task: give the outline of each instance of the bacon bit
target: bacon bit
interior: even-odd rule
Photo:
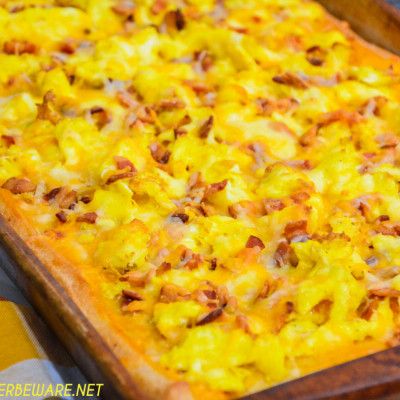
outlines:
[[[276,211],[279,211],[285,208],[286,207],[283,201],[279,199],[264,199],[263,201],[264,211],[265,209],[265,214],[268,215]]]
[[[307,82],[302,78],[295,74],[290,72],[285,72],[285,73],[273,77],[272,79],[275,83],[289,86],[300,89],[307,89],[309,86]]]
[[[339,110],[331,112],[322,115],[319,120],[317,124],[315,125],[299,139],[302,146],[308,146],[314,143],[320,129],[329,125],[336,122],[341,121],[345,122],[351,126],[355,124],[360,122],[362,119],[361,115],[357,112],[344,110]]]
[[[286,242],[280,242],[275,252],[274,257],[275,262],[278,267],[282,267],[289,264],[290,265],[294,267],[296,267],[297,266],[299,261],[296,254],[291,246]]]
[[[90,224],[95,224],[98,216],[97,215],[95,212],[88,212],[77,217],[76,221],[78,222],[82,222]]]
[[[125,107],[126,108],[135,108],[138,106],[138,102],[137,101],[132,94],[127,91],[118,91],[116,95],[117,99],[121,105]]]
[[[284,113],[292,110],[298,106],[299,102],[292,98],[284,98],[276,100],[269,99],[265,98],[258,98],[256,102],[260,114],[264,116],[270,116],[273,112]]]
[[[294,311],[294,304],[290,301],[286,301],[283,305],[283,310],[280,311],[280,315],[277,316],[276,323],[276,333],[279,333],[281,330],[287,323],[289,319],[290,314]]]
[[[250,325],[249,327],[248,318],[244,315],[237,315],[235,321],[238,327],[248,334],[251,334]]]
[[[193,253],[188,261],[184,264],[184,268],[191,270],[196,269],[200,266],[203,261],[203,257],[199,254]]]
[[[291,222],[287,224],[284,230],[284,235],[286,239],[290,242],[296,241],[303,241],[308,239],[307,226],[307,220],[298,220],[300,221]]]
[[[377,308],[379,304],[379,300],[376,298],[372,298],[374,299],[367,299],[362,302],[359,307],[358,306],[357,312],[360,317],[361,318],[366,320],[369,321]]]
[[[62,187],[60,191],[57,193],[55,197],[58,204],[60,208],[67,209],[73,209],[75,205],[77,202],[77,192],[73,190],[69,191],[66,187]]]
[[[210,267],[209,269],[213,271],[216,270],[218,264],[217,263],[217,258],[212,258],[210,261]]]
[[[136,111],[136,116],[138,120],[144,123],[154,123],[156,119],[156,114],[154,110],[151,107],[147,106],[140,106]]]
[[[171,153],[171,152],[167,150],[162,146],[158,143],[152,143],[149,147],[152,156],[155,161],[161,164],[167,164],[169,160]]]
[[[31,192],[34,192],[36,188],[36,185],[32,183],[29,179],[25,178],[20,178],[12,177],[3,183],[2,188],[8,190],[12,193],[15,194],[19,194]]]
[[[127,168],[128,170],[132,172],[136,172],[137,171],[135,167],[132,162],[128,159],[122,156],[117,156],[119,155],[113,157],[117,167],[117,169],[122,170]]]
[[[95,121],[98,128],[101,129],[111,121],[111,116],[104,108],[100,107],[93,107],[90,111],[90,113],[92,117]]]
[[[153,277],[155,273],[155,270],[150,270],[149,272],[145,273],[143,273],[139,271],[130,271],[123,275],[120,279],[120,281],[127,281],[131,286],[136,287],[140,287],[142,288],[146,286],[146,284],[150,282],[150,281]]]
[[[195,53],[195,58],[199,63],[203,71],[206,72],[212,67],[213,63],[213,59],[211,55],[206,51],[205,50],[200,52]]]
[[[396,298],[400,296],[400,291],[392,288],[376,288],[378,289],[373,289],[369,290],[369,294],[373,296],[380,297],[396,297]]]
[[[52,190],[43,196],[43,198],[45,201],[49,201],[55,198],[59,192],[60,192],[62,188],[60,187],[59,187],[52,189]]]
[[[199,137],[204,139],[207,138],[213,126],[214,122],[214,118],[215,117],[211,116],[200,126],[199,131]]]
[[[61,223],[66,223],[67,221],[67,216],[65,212],[63,211],[61,211],[55,214],[55,215],[57,218]]]
[[[128,178],[132,178],[134,175],[135,174],[131,171],[121,173],[112,175],[107,179],[106,184],[108,185],[113,183],[119,180]]]
[[[173,98],[175,99],[164,99],[159,102],[155,107],[156,112],[172,111],[176,109],[182,109],[185,107],[185,103],[181,100],[177,98]]]
[[[61,117],[59,113],[55,110],[55,106],[54,104],[55,100],[55,96],[54,92],[50,90],[44,95],[42,104],[36,104],[38,113],[37,114],[37,120],[47,120],[54,125],[60,121]]]
[[[389,300],[389,304],[391,309],[394,314],[399,314],[400,310],[399,299],[396,297],[391,297]]]
[[[325,300],[322,300],[317,304],[313,307],[312,312],[318,314],[319,318],[318,325],[322,325],[322,324],[326,323],[329,318],[330,313],[333,303],[332,301],[328,299],[323,299]]]
[[[69,40],[65,42],[60,45],[60,51],[63,53],[68,54],[70,55],[75,53],[77,46],[77,44],[76,43]]]
[[[189,291],[184,288],[177,286],[173,284],[165,284],[161,289],[160,294],[159,301],[163,303],[169,303],[179,301],[189,300],[191,296]]]
[[[359,111],[360,114],[367,117],[376,116],[380,116],[380,112],[382,107],[388,102],[387,98],[383,96],[377,96],[370,99],[362,105]]]
[[[168,5],[167,0],[155,0],[151,8],[151,12],[156,15],[160,13],[164,10],[166,9],[167,5]]]
[[[317,46],[313,46],[306,50],[306,58],[308,62],[314,66],[321,66],[324,64],[326,55],[326,51],[321,48],[321,47]]]
[[[206,316],[199,320],[196,324],[196,326],[201,326],[212,322],[219,318],[223,313],[223,312],[222,308],[216,308],[216,309],[207,314]]]
[[[255,236],[251,235],[248,239],[245,247],[248,248],[252,248],[257,247],[261,249],[264,249],[265,247],[264,242],[263,244],[262,240]]]
[[[395,135],[390,133],[385,133],[387,134],[382,134],[377,136],[375,139],[377,143],[378,143],[381,149],[387,149],[396,147],[400,143],[400,139]]]
[[[376,219],[376,223],[380,223],[385,222],[390,220],[390,217],[387,215],[381,215]]]
[[[204,289],[198,289],[193,292],[192,295],[193,300],[194,300],[201,304],[206,305],[211,308],[213,308],[217,307],[218,300],[216,291],[212,289],[206,289],[208,288]]]
[[[269,282],[267,281],[266,280],[260,292],[257,297],[262,299],[267,298],[271,291],[271,286]]]
[[[228,209],[229,214],[234,218],[237,218],[243,216],[250,216],[255,217],[262,216],[264,212],[264,208],[262,202],[250,201],[241,201],[229,206]]]
[[[30,42],[24,40],[20,40],[12,39],[14,40],[7,41],[4,43],[3,48],[3,52],[9,55],[34,54],[35,54],[37,50],[37,49],[36,45]]]
[[[185,116],[177,123],[176,128],[179,128],[186,125],[191,123],[192,121],[192,119],[189,114],[185,114]]]
[[[139,294],[129,289],[123,289],[121,294],[121,298],[123,305],[126,305],[132,302],[133,301],[142,301],[143,299],[143,297]]]
[[[219,182],[213,183],[207,186],[205,193],[205,197],[209,197],[209,196],[213,195],[218,192],[224,190],[227,185],[228,181],[227,179],[224,180]]]
[[[176,29],[176,30],[180,31],[184,29],[186,24],[184,15],[180,9],[176,9],[178,10],[167,12],[164,18],[164,21],[168,31],[172,31]]]
[[[192,89],[197,95],[204,94],[208,93],[212,91],[211,89],[206,83],[198,81],[192,80],[185,80],[184,83]]]
[[[290,196],[293,201],[298,204],[301,204],[306,201],[311,197],[309,193],[307,192],[301,191],[303,192],[298,192],[293,194]]]
[[[183,213],[175,213],[170,216],[176,218],[180,219],[182,223],[187,223],[189,219],[189,216],[187,214]]]
[[[2,139],[5,143],[7,147],[9,147],[16,144],[16,141],[14,137],[9,135],[2,135],[1,137]]]
[[[174,135],[175,139],[184,135],[187,134],[187,130],[185,128],[181,127],[177,127],[175,128],[174,129]]]
[[[121,1],[116,5],[112,7],[113,12],[114,12],[119,15],[125,17],[129,17],[133,15],[135,10],[134,4],[130,1],[128,0],[125,0]]]
[[[157,268],[156,273],[157,276],[161,275],[166,272],[170,270],[171,270],[172,267],[170,263],[166,262],[164,262]]]
[[[179,382],[175,382],[170,385],[169,386],[165,394],[162,398],[165,400],[192,400],[193,396],[191,392],[189,384],[186,382],[183,381]]]

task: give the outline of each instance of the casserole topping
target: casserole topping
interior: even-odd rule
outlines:
[[[398,61],[394,56],[377,57],[314,3],[306,0],[184,1],[39,0],[6,2],[0,10],[1,51],[0,56],[0,194],[24,215],[40,237],[76,266],[105,305],[104,318],[111,320],[148,359],[180,381],[200,384],[212,399],[236,396],[398,343],[399,334],[400,254],[400,152],[400,112]]]

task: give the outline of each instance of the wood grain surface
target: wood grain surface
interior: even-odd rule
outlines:
[[[397,54],[400,54],[400,10],[395,7],[384,0],[316,0],[323,5],[334,15],[343,20],[349,22],[354,31],[355,31],[368,41],[385,48]]]

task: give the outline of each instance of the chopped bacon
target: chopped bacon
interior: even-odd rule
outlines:
[[[130,271],[123,275],[120,279],[120,281],[127,281],[131,286],[136,287],[145,287],[146,284],[151,281],[151,280],[155,274],[156,271],[153,269],[145,273],[138,271]]]
[[[170,263],[166,262],[164,262],[157,268],[156,273],[157,276],[161,275],[166,272],[170,270],[171,270],[172,267]]]
[[[35,54],[37,50],[37,49],[36,45],[32,43],[25,40],[18,40],[12,39],[14,40],[7,41],[4,43],[3,48],[3,52],[9,55],[34,54]]]
[[[307,227],[307,220],[298,220],[300,221],[291,222],[287,224],[284,230],[284,235],[286,239],[290,242],[295,241],[303,241],[307,239],[308,238]]]
[[[177,218],[181,220],[182,223],[187,223],[189,219],[189,216],[187,214],[183,213],[180,213],[179,212],[172,214],[171,217]]]
[[[107,179],[106,184],[108,185],[113,183],[119,180],[133,177],[134,176],[134,172],[130,171],[126,171],[121,173],[112,175]]]
[[[167,0],[155,0],[151,8],[152,13],[156,15],[160,13],[164,10],[165,10],[168,4]]]
[[[169,31],[177,30],[180,31],[184,29],[186,24],[184,15],[180,9],[175,10],[167,12],[164,18],[164,21],[166,26]]]
[[[113,157],[117,167],[117,169],[122,170],[127,168],[128,170],[132,172],[136,172],[137,171],[135,167],[132,162],[128,159],[122,156],[117,156],[119,155]]]
[[[218,264],[217,262],[217,258],[212,258],[210,261],[210,267],[209,269],[213,271],[216,270]]]
[[[192,119],[189,114],[185,114],[179,122],[177,123],[176,128],[179,128],[186,125],[191,123],[192,121]]]
[[[205,72],[206,72],[212,67],[213,63],[213,59],[211,55],[206,51],[205,50],[194,54],[196,55],[195,56],[195,59],[199,62],[201,69]]]
[[[20,178],[12,177],[3,183],[2,188],[8,190],[12,193],[15,194],[19,194],[31,192],[34,192],[36,188],[36,185],[32,183],[29,179],[25,178]]]
[[[205,196],[206,197],[210,196],[220,191],[224,190],[227,185],[228,181],[226,178],[225,180],[208,185],[206,189]]]
[[[62,188],[60,187],[58,187],[53,189],[42,197],[44,198],[43,199],[47,201],[49,201],[55,198],[59,192],[60,192]]]
[[[61,117],[59,113],[55,109],[55,96],[54,92],[50,90],[44,95],[43,100],[41,104],[37,104],[37,119],[42,120],[47,120],[55,125],[60,121]]]
[[[322,47],[316,46],[312,46],[306,50],[306,58],[308,62],[314,66],[322,66],[324,63],[326,55],[326,51],[321,48]]]
[[[276,83],[289,86],[300,89],[305,89],[309,86],[305,79],[304,79],[293,73],[289,72],[285,72],[285,73],[273,77],[272,80]]]
[[[156,114],[154,110],[151,107],[147,106],[140,106],[136,111],[136,116],[138,120],[144,123],[154,123],[156,119]]]
[[[58,220],[62,223],[66,223],[67,221],[67,216],[65,212],[63,211],[61,211],[55,214],[55,215]]]
[[[326,113],[321,116],[316,124],[300,138],[300,144],[303,146],[308,146],[313,144],[317,136],[320,129],[329,125],[336,122],[341,121],[345,122],[351,126],[358,123],[362,120],[362,116],[358,112],[343,110],[337,110],[332,112]]]
[[[398,136],[394,134],[388,133],[384,134],[382,134],[377,136],[375,139],[378,144],[379,144],[380,148],[385,149],[397,147],[397,146],[400,142],[400,140]]]
[[[378,307],[379,303],[379,299],[377,298],[374,298],[370,299],[365,299],[360,305],[357,310],[357,312],[360,317],[361,318],[366,320],[369,321],[374,313]]]
[[[223,313],[223,312],[222,308],[216,308],[216,309],[207,314],[207,315],[199,320],[196,324],[197,326],[201,326],[212,322],[219,318]]]
[[[389,302],[390,307],[393,313],[395,314],[399,314],[400,310],[399,300],[398,297],[390,297]]]
[[[237,315],[235,321],[239,328],[243,330],[245,333],[250,334],[251,334],[251,332],[247,316],[243,315]]]
[[[90,224],[95,224],[98,216],[97,215],[95,212],[88,212],[77,217],[76,221],[78,222],[82,222]]]
[[[182,287],[177,286],[173,284],[165,284],[161,289],[160,294],[159,301],[163,303],[169,303],[178,301],[189,300],[191,296],[190,292],[184,288]]]
[[[155,107],[155,110],[158,112],[171,111],[177,109],[181,109],[185,107],[185,103],[181,100],[177,98],[172,98],[174,99],[164,99],[159,102]]]
[[[381,96],[377,96],[370,99],[364,103],[361,107],[359,111],[360,114],[367,117],[374,116],[380,116],[381,109],[388,101],[387,97]]]
[[[16,144],[16,142],[15,137],[8,135],[2,135],[1,137],[2,139],[5,143],[7,147],[9,147]]]
[[[262,216],[264,212],[264,208],[262,202],[252,201],[246,201],[244,200],[229,206],[228,209],[229,214],[234,218],[237,218],[244,215],[247,216],[251,216],[255,217]]]
[[[251,235],[248,239],[245,247],[248,248],[252,248],[257,247],[264,250],[265,246],[261,239],[255,236]]]
[[[190,80],[185,80],[184,83],[192,89],[197,95],[204,94],[211,92],[212,89],[205,83],[200,81]]]
[[[121,105],[125,107],[126,108],[135,108],[138,106],[138,102],[137,101],[132,94],[125,90],[126,91],[118,91],[116,95],[117,99]]]
[[[275,262],[278,267],[282,267],[289,264],[290,265],[294,267],[296,267],[297,266],[299,261],[292,247],[286,242],[280,242],[275,252],[274,257]]]
[[[369,290],[369,294],[373,296],[380,297],[399,297],[400,295],[400,291],[392,288],[389,288],[385,287],[387,288],[383,288],[371,289]]]
[[[185,268],[190,270],[197,269],[203,261],[203,257],[200,254],[192,253],[188,260],[184,265],[184,269]]]
[[[285,113],[293,109],[299,105],[298,101],[292,98],[284,98],[276,100],[269,99],[265,98],[260,98],[255,101],[259,109],[259,114],[266,116],[270,116],[274,112]]]
[[[207,138],[213,126],[214,122],[214,118],[215,117],[211,116],[200,126],[199,131],[199,137],[202,138]]]
[[[69,40],[70,41],[66,41],[60,45],[60,51],[63,53],[68,54],[70,55],[75,53],[77,46],[77,44],[76,43]]]
[[[133,2],[132,2],[128,0],[122,0],[112,7],[112,9],[115,13],[124,17],[129,17],[133,15],[135,10],[135,6],[134,6]]]
[[[62,187],[59,193],[55,197],[58,204],[60,208],[67,209],[73,209],[75,205],[77,202],[77,192],[73,190],[69,191],[66,187]]]
[[[285,205],[283,201],[279,199],[264,199],[263,201],[264,211],[265,209],[265,214],[268,215],[276,211],[279,211],[285,208]]]
[[[187,130],[185,128],[181,127],[178,127],[174,128],[174,136],[176,140],[177,138],[186,134],[187,134]]]
[[[171,154],[170,151],[166,150],[163,146],[158,143],[153,143],[149,146],[152,157],[155,161],[161,164],[167,164],[169,160]]]
[[[92,117],[95,121],[98,128],[101,129],[111,121],[111,117],[110,115],[104,108],[100,107],[94,107],[90,109],[90,113]]]
[[[123,289],[121,293],[121,298],[124,306],[132,302],[133,301],[142,301],[143,299],[143,297],[139,294],[129,289]]]

